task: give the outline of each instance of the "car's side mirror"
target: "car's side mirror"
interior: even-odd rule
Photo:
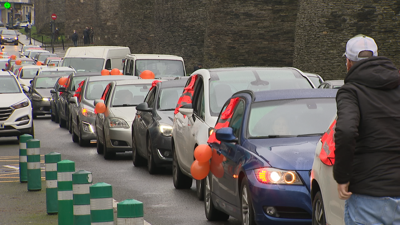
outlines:
[[[66,88],[61,86],[62,87],[58,87],[57,91],[60,92],[65,92],[66,90]]]
[[[51,95],[52,94],[56,94],[57,92],[54,90],[50,90]]]
[[[24,92],[27,93],[29,92],[30,88],[28,86],[24,86],[22,87]]]
[[[147,102],[142,102],[144,103],[140,103],[136,108],[137,111],[139,111],[152,112],[153,109],[148,107],[148,106]]]
[[[95,101],[94,99],[94,105],[95,107],[98,103],[102,102],[100,103],[104,103],[104,100],[100,99],[96,99]]]
[[[69,103],[72,104],[77,104],[78,102],[78,101],[77,97],[73,97],[69,98]]]
[[[229,142],[236,142],[238,141],[237,137],[235,137],[233,133],[233,129],[230,127],[223,127],[225,128],[221,128],[215,131],[216,135],[216,139],[220,141]]]
[[[192,104],[186,104],[188,105],[184,105],[179,108],[179,112],[184,115],[189,116],[193,114],[193,111]]]

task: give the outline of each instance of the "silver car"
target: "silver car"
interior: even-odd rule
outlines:
[[[99,102],[104,102],[107,108],[104,113],[97,113],[95,127],[97,134],[97,152],[100,154],[104,153],[104,158],[109,159],[115,156],[116,152],[132,151],[132,144],[131,125],[136,114],[136,106],[144,101],[144,99],[151,87],[154,80],[150,79],[139,79],[137,80],[131,80],[115,81],[109,84],[103,94],[104,98],[102,99],[95,100],[95,105]]]

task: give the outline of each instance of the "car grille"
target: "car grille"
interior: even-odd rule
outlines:
[[[10,107],[6,107],[8,108],[0,108],[0,121],[4,121],[8,119],[11,114],[13,113],[13,109]]]
[[[312,217],[308,212],[303,209],[295,207],[282,207],[278,206],[276,207],[275,207],[280,218],[284,218],[303,219],[311,219]]]

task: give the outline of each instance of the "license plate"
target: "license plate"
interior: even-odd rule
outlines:
[[[0,129],[4,129],[4,123],[0,123]]]
[[[13,42],[13,40],[7,40],[7,42]]]

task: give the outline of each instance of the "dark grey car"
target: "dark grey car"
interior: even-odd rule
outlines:
[[[13,30],[1,30],[1,34],[0,44],[11,43],[15,44],[13,45],[18,45],[18,34]]]

